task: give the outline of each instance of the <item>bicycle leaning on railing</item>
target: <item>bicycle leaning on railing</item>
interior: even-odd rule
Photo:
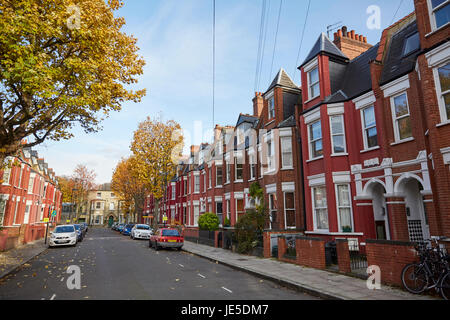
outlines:
[[[419,294],[423,292],[434,288],[445,300],[449,300],[450,296],[450,256],[441,249],[438,242],[444,238],[439,237],[434,237],[433,239],[415,244],[415,248],[418,253],[420,258],[420,262],[408,264],[402,269],[402,283],[406,290],[414,294]]]

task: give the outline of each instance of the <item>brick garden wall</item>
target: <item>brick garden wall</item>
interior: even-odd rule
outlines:
[[[401,273],[405,265],[419,260],[417,256],[416,252],[412,243],[408,242],[381,240],[368,240],[366,242],[366,249],[368,266],[375,265],[379,266],[381,271],[381,282],[390,285],[402,286],[401,277]]]
[[[320,238],[314,238],[310,237],[296,236],[297,264],[304,266],[320,269],[326,269],[325,252],[325,241]]]

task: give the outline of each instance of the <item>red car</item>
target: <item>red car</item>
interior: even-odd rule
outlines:
[[[154,247],[156,251],[162,248],[175,248],[181,250],[184,243],[184,239],[183,237],[176,228],[161,228],[156,231],[155,234],[150,237],[149,242],[149,248]]]

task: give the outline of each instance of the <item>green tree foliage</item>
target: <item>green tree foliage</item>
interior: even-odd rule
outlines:
[[[213,213],[206,213],[202,215],[198,218],[198,223],[200,230],[204,230],[213,231],[218,230],[220,222],[218,216]]]
[[[249,253],[258,245],[258,241],[262,238],[263,231],[268,220],[268,213],[264,200],[264,192],[257,181],[250,186],[249,193],[251,197],[257,201],[256,208],[248,210],[238,221],[235,226],[235,239],[238,243],[238,252],[243,253]]]

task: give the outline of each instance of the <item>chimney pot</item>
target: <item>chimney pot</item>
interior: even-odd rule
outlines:
[[[344,37],[347,37],[347,27],[345,26],[342,27],[342,32]]]
[[[338,33],[336,32],[334,32],[334,41],[336,41],[338,37]]]
[[[342,31],[340,28],[337,33],[339,38],[343,37],[342,36]]]
[[[351,39],[355,39],[355,30],[351,30],[350,35]]]
[[[363,38],[363,42],[366,43],[367,43],[367,37],[364,36]]]

